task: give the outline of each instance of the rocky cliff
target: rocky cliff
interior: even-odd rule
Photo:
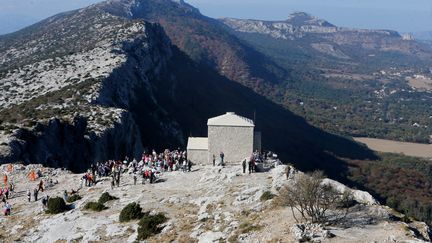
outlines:
[[[302,12],[295,12],[289,16],[285,21],[273,21],[251,20],[225,18],[220,21],[235,31],[249,33],[268,35],[276,39],[289,40],[302,40],[308,43],[312,41],[312,47],[319,51],[323,48],[315,46],[318,43],[325,43],[333,48],[337,49],[341,46],[347,45],[365,49],[365,52],[370,51],[384,51],[388,52],[393,51],[413,55],[423,55],[422,53],[418,53],[418,49],[422,49],[422,45],[410,39],[403,38],[398,32],[390,30],[378,30],[358,29],[339,27],[333,25],[326,21]],[[424,59],[428,56],[425,52]],[[350,56],[348,51],[346,56]]]

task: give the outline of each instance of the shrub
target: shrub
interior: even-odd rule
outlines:
[[[133,202],[125,206],[122,210],[119,217],[120,222],[125,222],[136,219],[140,219],[143,216],[142,209],[138,203]]]
[[[321,183],[324,177],[323,172],[317,171],[310,174],[305,174],[299,175],[294,184],[283,187],[280,191],[280,195],[278,199],[280,205],[291,207],[292,214],[295,220],[299,222],[294,211],[298,211],[302,219],[306,221],[310,221],[313,223],[324,223],[329,221],[328,214],[327,216],[328,211],[332,211],[332,218],[341,218],[345,217],[346,213],[340,206],[349,203],[340,202],[350,196],[348,195],[344,196],[330,185]]]
[[[153,235],[159,234],[162,229],[159,225],[167,221],[167,219],[165,215],[161,213],[159,213],[155,215],[150,215],[146,213],[139,222],[138,225],[138,240],[144,240]]]
[[[274,198],[275,196],[274,194],[269,191],[266,191],[261,195],[260,200],[262,201],[266,201]]]
[[[357,202],[354,198],[351,191],[347,190],[345,191],[344,191],[342,195],[340,200],[338,202],[338,208],[350,208],[356,205],[357,203]]]
[[[67,201],[68,203],[72,203],[78,200],[82,199],[82,197],[80,195],[76,194],[74,195],[73,195],[69,197],[68,197]]]
[[[404,215],[400,220],[405,223],[410,224],[408,223],[412,223],[412,222],[411,218],[406,215]]]
[[[48,201],[47,207],[48,207],[47,213],[54,214],[56,214],[64,212],[68,210],[68,208],[63,198],[57,197],[53,198],[50,198]]]
[[[99,212],[106,209],[108,208],[101,203],[97,202],[89,202],[85,205],[84,209],[89,210],[91,210]]]
[[[103,204],[111,200],[117,200],[118,198],[109,194],[108,192],[104,192],[100,197],[98,201],[99,203]]]

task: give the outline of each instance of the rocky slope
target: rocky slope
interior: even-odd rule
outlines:
[[[403,223],[400,219],[401,215],[389,208],[376,203],[369,193],[350,189],[337,183],[338,190],[351,190],[359,203],[349,209],[343,221],[330,225],[322,225],[296,222],[288,208],[275,205],[275,199],[264,201],[259,198],[266,191],[271,191],[277,195],[280,187],[295,182],[296,178],[301,172],[294,171],[288,181],[284,173],[286,166],[279,166],[269,172],[252,174],[242,174],[240,166],[216,167],[197,166],[191,173],[175,172],[167,172],[160,175],[161,182],[155,184],[133,185],[132,175],[122,175],[120,187],[110,188],[109,178],[104,178],[93,188],[84,187],[78,192],[83,198],[75,202],[72,210],[56,215],[50,215],[43,212],[41,202],[26,202],[25,189],[34,187],[34,182],[27,182],[26,175],[30,169],[37,169],[57,183],[51,186],[47,186],[47,190],[39,195],[62,196],[64,190],[78,189],[80,176],[67,171],[55,170],[34,165],[22,168],[16,164],[13,176],[16,182],[17,192],[10,201],[13,206],[11,217],[0,217],[0,234],[4,242],[20,241],[25,242],[88,241],[134,242],[137,236],[137,221],[119,223],[119,213],[123,207],[132,202],[138,202],[145,212],[163,213],[170,219],[164,225],[161,233],[148,239],[148,242],[217,242],[221,241],[232,242],[295,242],[308,239],[312,241],[332,242],[426,242],[429,238],[429,228],[420,222]],[[108,209],[98,212],[89,211],[83,208],[87,202],[97,200],[104,191],[121,199],[105,203]],[[326,183],[336,183],[328,179]]]
[[[245,85],[257,91],[261,89],[268,89],[271,84],[280,82],[280,78],[286,75],[287,71],[281,68],[268,58],[242,42],[234,35],[225,30],[223,26],[216,20],[207,17],[201,14],[199,10],[188,4],[183,1],[161,0],[140,0],[136,1],[124,0],[113,0],[96,5],[95,8],[99,8],[111,13],[133,19],[143,19],[147,21],[159,23],[164,29],[174,44],[181,50],[190,56],[194,61],[205,64],[215,69],[222,75],[227,78]]]
[[[123,156],[127,154],[136,156],[143,151],[139,130],[131,114],[128,110],[136,99],[137,91],[145,89],[149,84],[149,79],[159,74],[171,56],[171,43],[160,27],[141,21],[130,21],[93,8],[88,8],[55,16],[19,32],[1,37],[1,77],[0,87],[6,93],[1,98],[1,112],[3,142],[2,147],[2,162],[11,161],[39,161],[54,165],[79,169],[80,165],[73,165],[73,161],[91,161]],[[81,26],[78,22],[86,23]]]

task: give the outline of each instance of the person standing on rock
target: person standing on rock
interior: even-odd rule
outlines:
[[[249,160],[248,168],[249,172],[250,175],[254,170],[254,158],[253,154],[252,154]]]
[[[146,177],[146,171],[142,171],[141,173],[142,179],[142,185],[146,184],[145,183]]]
[[[137,176],[135,172],[133,175],[134,186],[135,184],[136,186],[137,180]]]
[[[185,160],[183,160],[183,165],[182,170],[183,168],[183,172],[187,172],[187,161]]]
[[[216,157],[213,153],[213,166],[215,166],[216,161]]]
[[[247,172],[246,171],[246,159],[247,161],[246,157],[242,162],[243,173]]]
[[[192,164],[191,160],[188,160],[188,172],[191,172]]]
[[[38,191],[39,193],[38,189],[35,188],[33,194],[35,201],[37,201],[38,197]]]
[[[27,194],[28,202],[32,201],[31,200],[31,194],[30,189],[27,189]]]
[[[221,150],[220,155],[221,165],[224,165],[224,154]]]
[[[115,175],[113,175],[111,179],[111,189],[113,189],[115,185]]]
[[[47,207],[48,202],[49,198],[49,197],[47,194],[46,196],[42,198],[42,208],[44,211]]]
[[[3,177],[4,185],[7,186],[8,184],[8,177],[5,173]]]
[[[43,180],[41,180],[38,187],[38,192],[41,191],[43,192],[44,191],[43,184]]]
[[[120,183],[120,178],[121,174],[120,169],[121,168],[117,167],[118,168],[116,172],[116,177],[117,175],[116,182],[118,188]]]
[[[64,190],[63,198],[66,203],[68,199],[68,195],[67,190]]]
[[[3,212],[4,216],[7,216],[11,214],[11,208],[12,208],[10,204],[7,202],[4,203]]]

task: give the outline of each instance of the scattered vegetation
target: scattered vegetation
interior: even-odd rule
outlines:
[[[261,229],[263,227],[258,225],[257,225],[249,223],[250,222],[244,222],[240,224],[239,227],[241,233],[244,234],[254,231],[257,231]]]
[[[357,202],[354,198],[351,192],[352,191],[344,191],[346,192],[342,193],[341,198],[338,202],[337,208],[350,208],[356,205],[357,203]]]
[[[76,106],[72,105],[65,108],[55,108],[49,107],[38,109],[39,107],[56,104],[63,104],[65,99],[71,99],[67,102],[70,104],[79,102],[86,103],[84,99],[83,94],[90,92],[91,88],[98,80],[91,78],[78,84],[69,85],[59,90],[42,95],[30,100],[7,108],[0,111],[0,118],[4,123],[8,122],[13,124],[19,121],[28,121],[25,125],[31,126],[35,125],[37,121],[53,117],[59,117],[59,115],[72,114],[76,112],[82,113],[85,112],[86,106]]]
[[[147,212],[141,219],[138,224],[138,240],[144,240],[151,236],[158,234],[162,229],[160,225],[166,222],[167,218],[164,214],[160,213],[159,213],[155,215],[151,215]]]
[[[109,194],[108,192],[104,192],[100,197],[98,201],[99,203],[103,204],[109,201],[113,200],[117,200],[118,198]]]
[[[99,212],[103,210],[107,209],[107,208],[104,204],[97,202],[90,201],[92,202],[88,202],[85,206],[84,209]]]
[[[262,201],[266,201],[274,198],[275,196],[274,194],[269,191],[266,191],[261,195],[260,200]]]
[[[67,198],[67,202],[70,203],[72,203],[81,199],[83,198],[79,195],[77,194],[75,194]]]
[[[138,203],[134,202],[125,206],[122,210],[119,216],[120,223],[121,222],[127,222],[127,221],[140,219],[144,214],[143,215],[142,209]]]
[[[288,76],[281,78],[282,84],[270,89],[262,89],[261,94],[276,102],[281,104],[297,114],[305,118],[312,124],[325,130],[339,134],[383,138],[403,141],[427,143],[432,130],[432,122],[429,117],[432,101],[429,97],[428,92],[412,92],[403,77],[371,77],[372,73],[392,67],[399,71],[410,69],[412,73],[422,73],[429,68],[428,62],[423,62],[415,57],[393,52],[378,52],[371,63],[371,58],[360,58],[364,53],[356,47],[349,47],[346,51],[357,56],[356,61],[359,65],[347,65],[336,60],[325,58],[310,48],[310,44],[316,40],[306,38],[301,41],[293,41],[289,44],[284,40],[278,40],[266,35],[260,35],[249,33],[237,33],[239,37],[249,43],[263,53],[270,57],[285,70],[292,70]],[[329,72],[343,74],[342,77],[326,77],[322,74]],[[354,79],[360,76],[366,76],[365,81],[359,82]],[[420,123],[422,127],[414,127],[413,123]],[[390,83],[381,82],[379,81],[391,79]],[[354,77],[353,81],[348,77]],[[297,48],[301,46],[306,48]]]
[[[50,214],[56,214],[64,212],[68,210],[69,209],[66,204],[63,198],[57,197],[53,197],[55,198],[50,198],[48,201],[47,208],[48,208],[46,212]]]
[[[332,213],[332,217],[340,218],[346,215],[339,207],[341,205],[347,205],[347,203],[342,201],[349,199],[349,196],[344,196],[333,188],[332,185],[322,184],[322,180],[324,177],[323,172],[319,171],[314,172],[309,174],[302,174],[298,176],[298,178],[293,185],[287,185],[281,189],[279,198],[279,204],[290,207],[294,218],[298,222],[300,222],[296,215],[297,211],[300,215],[302,220],[306,221],[310,221],[314,223],[322,223],[329,222],[328,213],[331,209]]]
[[[350,172],[350,179],[372,194],[383,203],[414,219],[423,221],[431,225],[432,223],[432,190],[432,162],[427,160],[395,154],[389,154],[383,153],[379,155],[383,158],[378,161],[351,161]]]

